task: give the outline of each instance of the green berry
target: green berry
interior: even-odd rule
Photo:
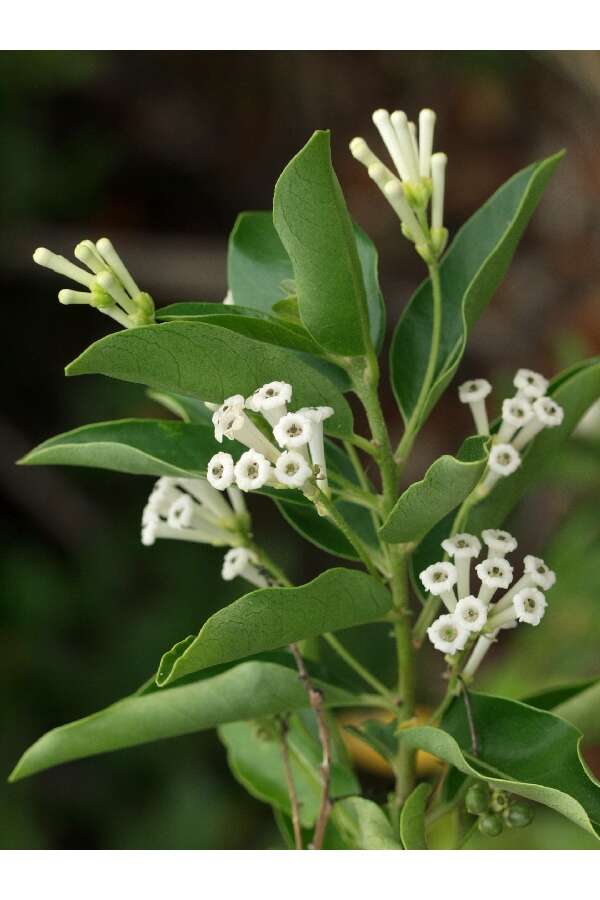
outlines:
[[[485,813],[479,817],[478,826],[479,831],[483,834],[490,837],[495,837],[501,834],[503,827],[502,819],[497,815],[493,813]]]
[[[534,810],[529,804],[521,803],[515,803],[505,810],[504,816],[506,823],[511,827],[520,828],[528,826],[534,818]]]
[[[488,811],[491,794],[489,787],[485,782],[477,782],[470,787],[467,792],[465,798],[465,807],[468,813],[475,815],[479,815]]]
[[[497,813],[501,813],[509,807],[511,799],[510,793],[502,790],[494,790],[491,797],[490,808]]]

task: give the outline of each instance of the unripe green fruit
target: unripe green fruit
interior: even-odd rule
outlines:
[[[504,814],[505,820],[509,826],[519,828],[528,826],[534,818],[534,810],[530,805],[523,803],[515,803],[506,810]]]
[[[488,811],[491,796],[491,792],[488,785],[483,782],[477,782],[470,787],[467,792],[465,798],[465,807],[468,813],[475,815],[479,815]]]
[[[511,797],[508,792],[500,790],[494,790],[491,797],[490,808],[495,812],[500,813],[507,809],[510,804]]]
[[[501,834],[503,827],[502,819],[497,815],[493,813],[485,813],[479,817],[478,826],[479,831],[483,834],[490,837],[495,837]]]

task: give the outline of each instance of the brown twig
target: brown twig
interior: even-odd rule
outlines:
[[[280,736],[280,743],[286,782],[290,801],[291,811],[291,816],[296,850],[302,850],[303,848],[300,819],[300,807],[291,767],[287,737],[289,729],[289,722],[287,716],[279,716]]]
[[[322,786],[322,793],[320,806],[313,837],[311,848],[317,850],[322,849],[327,824],[332,807],[330,793],[332,755],[329,734],[321,692],[315,688],[306,669],[304,660],[297,644],[291,643],[290,649],[294,657],[301,681],[304,685],[308,695],[310,705],[315,715],[319,737],[323,752],[322,762],[320,767]]]

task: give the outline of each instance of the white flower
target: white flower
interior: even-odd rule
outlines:
[[[305,407],[299,410],[298,414],[303,416],[311,422],[311,436],[309,440],[309,450],[312,464],[319,469],[316,475],[317,484],[325,494],[329,494],[324,439],[324,422],[334,414],[333,408],[329,406],[321,406],[317,407]]]
[[[171,524],[163,519],[159,514],[146,507],[142,517],[142,543],[146,546],[152,546],[157,538],[174,539],[209,544],[215,546],[227,546],[235,542],[235,536],[230,532],[211,523],[199,521],[194,523],[192,527],[185,527],[182,521],[176,521],[176,517],[171,517]],[[174,505],[180,505],[182,498],[179,498]]]
[[[463,670],[462,674],[463,680],[470,680],[472,679],[496,637],[496,631],[488,635],[483,634],[479,637],[467,662]]]
[[[550,590],[556,582],[556,574],[546,564],[543,559],[530,555],[524,556],[524,568],[526,575],[528,575],[531,583],[537,587],[545,591]]]
[[[497,443],[508,443],[519,429],[528,424],[532,419],[534,414],[532,405],[525,397],[517,397],[505,399],[502,405],[502,421],[496,437]]]
[[[405,190],[401,182],[393,176],[389,180],[380,163],[369,167],[368,174],[381,190],[404,226],[404,233],[417,245],[426,244],[426,237],[406,197]]]
[[[544,615],[547,605],[544,594],[536,588],[524,588],[516,594],[513,599],[514,613],[518,621],[537,626]]]
[[[275,463],[278,451],[244,412],[245,400],[242,395],[234,395],[227,398],[222,405],[215,410],[212,417],[212,421],[215,428],[215,439],[221,444],[224,436],[231,440],[236,440],[248,447],[259,452]]]
[[[480,563],[475,568],[478,576],[481,582],[481,587],[478,596],[481,601],[486,604],[489,603],[495,592],[499,589],[507,589],[511,583],[513,576],[513,568],[507,560],[501,557],[490,557]]]
[[[487,606],[474,596],[466,596],[459,600],[453,614],[464,626],[468,631],[475,632],[480,632],[487,620]]]
[[[234,476],[234,462],[231,454],[223,452],[219,452],[212,457],[207,466],[207,478],[210,484],[216,489],[220,491],[226,490],[233,484]]]
[[[489,467],[494,473],[505,477],[515,472],[521,462],[521,457],[515,448],[509,444],[497,444],[490,450],[489,461]]]
[[[452,614],[446,614],[437,618],[427,630],[429,638],[434,647],[446,654],[452,655],[464,648],[470,636],[470,632],[456,616]]]
[[[149,295],[141,292],[108,238],[102,238],[95,244],[89,240],[82,241],[75,249],[74,254],[77,259],[89,268],[89,272],[45,248],[38,248],[32,256],[35,262],[87,288],[87,292],[62,289],[59,293],[59,300],[63,305],[86,304],[94,307],[127,328],[148,324],[154,321],[154,304]]]
[[[458,392],[460,402],[469,405],[471,410],[478,434],[489,435],[489,422],[486,407],[485,400],[492,390],[490,383],[485,379],[475,379],[466,382],[459,386]]]
[[[454,586],[457,582],[457,569],[453,564],[446,562],[440,562],[429,566],[418,575],[425,589],[434,596],[440,596],[451,613],[456,605],[456,598],[454,592]]]
[[[282,452],[275,465],[275,476],[280,483],[293,488],[302,488],[308,478],[312,477],[312,469],[301,454],[292,450]]]
[[[258,561],[255,553],[243,547],[230,549],[225,555],[222,568],[222,578],[227,581],[232,580],[237,577],[242,577],[258,587],[267,587],[269,584],[269,580],[257,566]]]
[[[229,505],[218,490],[204,478],[187,478],[178,480],[179,487],[188,493],[202,506],[202,510],[206,517],[221,523],[226,522],[232,518],[232,513]]]
[[[518,449],[521,449],[532,441],[535,436],[545,428],[550,427],[550,428],[559,426],[562,422],[564,417],[564,412],[561,406],[555,402],[552,398],[544,396],[533,401],[532,405],[534,416],[525,428],[522,429],[513,441],[513,445]]]
[[[531,370],[525,369],[519,369],[514,378],[513,383],[518,391],[518,396],[523,396],[528,399],[533,400],[542,396],[546,393],[549,382],[544,376]]]
[[[470,594],[470,576],[471,560],[479,555],[481,548],[481,543],[476,536],[465,533],[460,533],[442,541],[441,545],[445,552],[454,559],[457,572],[457,587],[459,599]]]
[[[507,554],[513,552],[517,547],[517,540],[506,531],[498,529],[487,529],[482,532],[482,538],[488,549],[488,557],[503,557]]]
[[[312,437],[313,429],[311,421],[305,416],[298,413],[288,413],[282,417],[274,428],[273,433],[276,440],[280,447],[291,449],[297,449],[308,444]]]
[[[443,227],[444,195],[445,193],[445,174],[447,163],[447,156],[443,153],[435,153],[431,158],[432,198],[432,209],[431,224],[432,232],[441,231]]]
[[[275,426],[287,412],[287,405],[290,401],[292,396],[292,385],[279,381],[275,381],[266,384],[256,390],[246,401],[246,407],[256,412],[261,412],[271,426]]]
[[[272,473],[271,463],[266,459],[264,455],[254,450],[250,449],[242,455],[234,467],[234,472],[236,484],[240,490],[245,492],[258,489],[265,485],[269,479]]]
[[[224,298],[222,302],[225,305],[235,305],[233,294],[231,290],[232,289],[228,289]]]

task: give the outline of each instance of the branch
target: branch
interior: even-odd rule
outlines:
[[[280,742],[284,769],[291,809],[291,814],[295,845],[296,850],[302,850],[303,848],[300,820],[300,810],[299,803],[290,762],[288,742],[287,737],[289,729],[289,724],[287,716],[279,716],[280,736]]]
[[[322,694],[314,686],[305,666],[303,658],[297,644],[291,643],[290,649],[294,657],[301,681],[304,685],[308,695],[310,705],[314,712],[317,723],[319,738],[323,752],[323,757],[321,765],[322,794],[320,807],[315,827],[311,848],[317,850],[322,849],[326,827],[332,807],[330,792],[332,759],[330,738],[322,700]]]

